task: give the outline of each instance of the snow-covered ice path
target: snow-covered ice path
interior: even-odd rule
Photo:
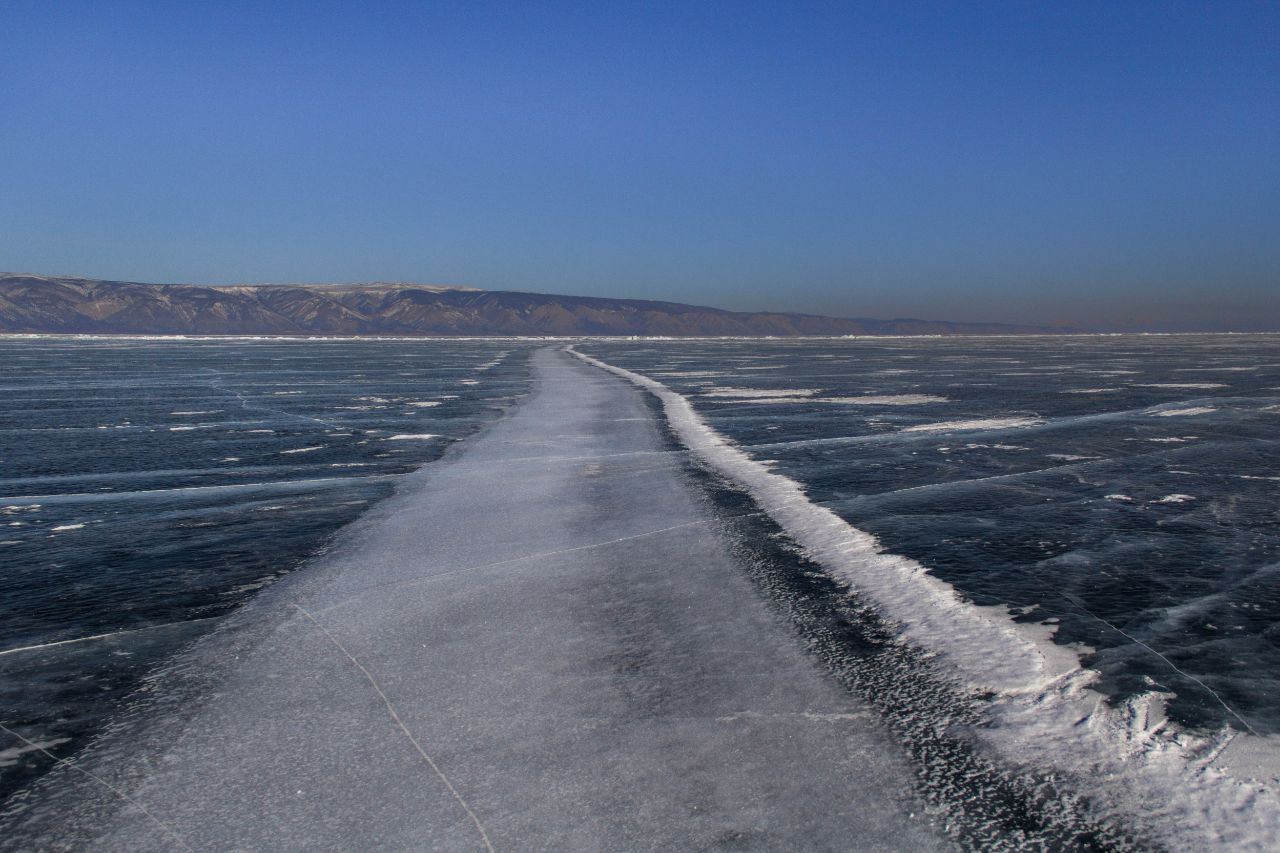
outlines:
[[[74,829],[92,850],[297,850],[924,850],[944,847],[912,792],[912,772],[867,709],[828,678],[785,623],[761,600],[675,454],[670,454],[641,390],[552,348],[534,353],[535,383],[531,396],[506,418],[447,458],[426,467],[349,530],[329,555],[264,597],[274,625],[229,667],[226,679],[120,793],[93,826]]]

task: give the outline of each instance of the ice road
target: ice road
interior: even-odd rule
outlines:
[[[113,850],[594,850],[799,849],[923,850],[949,847],[912,793],[912,773],[868,710],[831,680],[752,585],[638,389],[550,347],[534,354],[535,381],[530,396],[505,419],[409,479],[400,491],[347,530],[333,550],[267,600],[273,622],[141,770],[103,795],[94,820],[74,828],[87,848]]]

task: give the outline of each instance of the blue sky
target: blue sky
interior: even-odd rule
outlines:
[[[206,282],[400,280],[562,293],[671,299],[738,309],[1108,325],[1280,327],[1280,3],[512,3],[100,3],[5,3],[0,16],[0,269],[157,281]]]

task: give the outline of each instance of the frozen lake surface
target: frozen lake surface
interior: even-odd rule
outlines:
[[[719,531],[714,514],[682,474],[682,455],[670,453],[640,391],[560,353],[536,353],[533,397],[456,456],[431,465],[359,522],[324,561],[260,598],[251,609],[272,625],[166,744],[133,761],[87,765],[130,800],[63,767],[44,786],[72,785],[74,796],[55,797],[29,815],[30,827],[97,850],[171,849],[179,840],[195,849],[712,849],[840,849],[928,849],[946,847],[916,794],[907,761],[870,710],[830,678],[779,614],[766,605]],[[226,666],[218,636],[199,646],[185,667]]]
[[[0,341],[15,364],[0,442],[6,517],[0,659],[0,796],[0,849],[935,849],[1273,849],[1280,841],[1277,777],[1277,426],[1280,422],[1280,340],[1271,335],[1131,338],[749,341],[586,341],[573,348],[532,341]]]
[[[527,346],[509,341],[23,339],[0,338],[0,596],[0,721],[43,746],[0,742],[0,802],[44,772],[58,759],[75,754],[128,705],[150,671],[175,651],[212,629],[243,603],[299,566],[343,525],[392,492],[397,481],[503,413],[528,387]],[[434,437],[393,441],[401,434]]]

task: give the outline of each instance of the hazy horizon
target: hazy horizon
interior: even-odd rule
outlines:
[[[683,302],[734,310],[1040,324],[1106,329],[1280,329],[1280,114],[1275,97],[1280,78],[1280,7],[1271,4],[1091,3],[1059,7],[919,5],[709,4],[691,8],[597,8],[583,4],[441,7],[392,2],[358,13],[340,4],[182,6],[17,3],[0,12],[9,39],[0,94],[0,267],[40,274],[175,283],[402,281],[515,291]]]

